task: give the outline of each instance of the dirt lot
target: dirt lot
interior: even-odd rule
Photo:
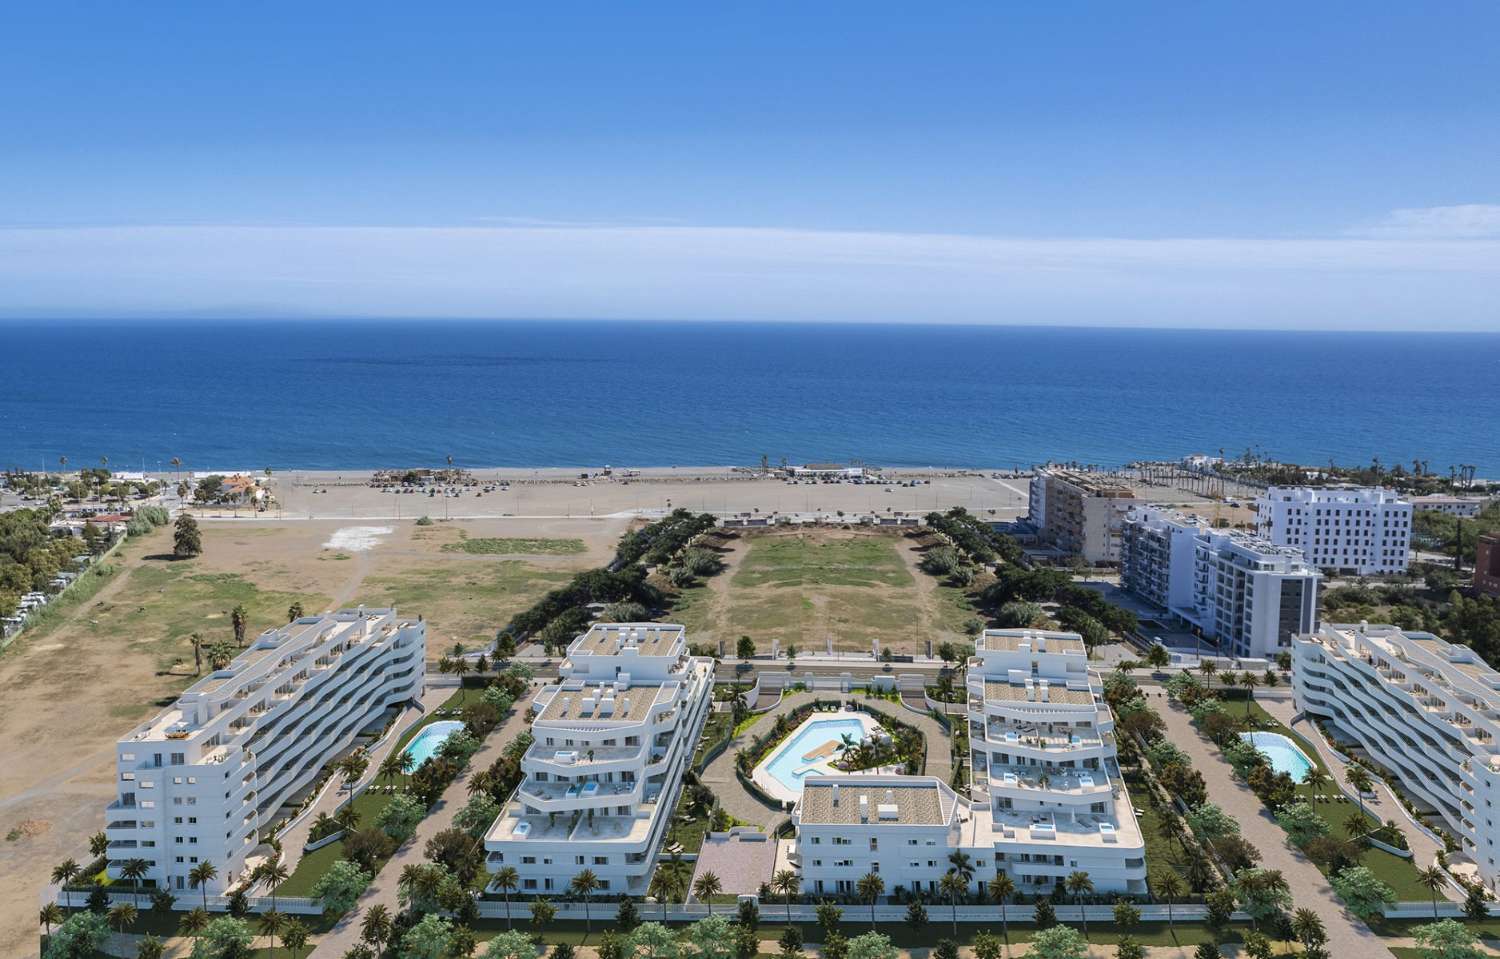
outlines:
[[[730,651],[741,635],[750,635],[761,651],[768,651],[774,638],[783,650],[793,642],[802,653],[824,652],[831,639],[834,650],[869,651],[872,638],[896,652],[926,652],[926,640],[961,639],[965,623],[976,616],[961,591],[946,587],[917,568],[923,537],[887,531],[825,527],[809,529],[755,531],[727,539],[724,546],[725,571],[684,592],[672,617],[684,623],[695,643],[725,641]]]
[[[626,520],[541,520],[480,520],[419,527],[409,520],[399,523],[203,521],[204,555],[181,562],[170,558],[171,535],[165,530],[126,545],[109,560],[116,571],[98,593],[54,623],[22,636],[0,658],[0,837],[16,830],[16,839],[0,843],[0,956],[34,955],[37,899],[53,865],[69,856],[86,860],[85,840],[103,824],[103,807],[114,794],[114,742],[193,682],[192,632],[208,641],[233,640],[230,611],[239,602],[249,610],[249,636],[284,622],[293,601],[310,612],[353,603],[389,604],[428,619],[432,659],[455,642],[488,638],[513,613],[577,569],[606,562]]]

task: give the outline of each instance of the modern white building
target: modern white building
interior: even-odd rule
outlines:
[[[1297,547],[1312,566],[1353,575],[1399,574],[1407,570],[1413,506],[1393,491],[1381,488],[1327,487],[1270,487],[1257,500],[1257,533],[1276,545]]]
[[[533,742],[521,760],[523,780],[485,836],[488,868],[493,872],[510,865],[518,870],[522,894],[558,893],[566,890],[573,877],[588,868],[601,880],[600,892],[643,895],[679,792],[681,776],[692,755],[711,702],[713,662],[691,657],[682,625],[638,624],[596,624],[573,641],[560,668],[560,681],[543,689],[534,701]]]
[[[1483,496],[1458,496],[1443,494],[1432,494],[1414,497],[1410,500],[1414,510],[1418,512],[1437,512],[1466,518],[1478,516],[1490,503],[1495,501],[1493,497]]]
[[[175,893],[188,888],[188,873],[200,862],[211,862],[219,872],[207,892],[218,893],[241,881],[246,861],[275,820],[282,804],[313,783],[326,763],[346,752],[361,731],[378,724],[387,709],[421,696],[425,677],[426,624],[400,618],[395,610],[359,608],[301,618],[262,634],[234,660],[195,683],[173,705],[120,740],[117,745],[117,799],[106,808],[106,832],[111,876],[136,857],[149,863],[148,880]]]
[[[1315,630],[1318,623],[1320,572],[1304,563],[1300,549],[1276,545],[1240,531],[1214,529],[1200,520],[1175,511],[1154,507],[1138,507],[1129,513],[1122,535],[1121,586],[1196,627],[1228,656],[1267,659],[1288,650],[1293,634]]]
[[[1113,716],[1103,700],[1099,678],[1089,671],[1085,646],[1078,634],[1024,630],[985,630],[968,665],[967,686],[973,784],[966,798],[932,777],[850,775],[808,778],[793,817],[797,828],[796,853],[805,893],[850,893],[865,872],[879,872],[888,889],[936,891],[954,850],[969,856],[975,889],[1003,870],[1028,896],[1047,892],[1073,871],[1087,871],[1099,892],[1146,892],[1145,844],[1117,766]]]
[[[1293,645],[1293,689],[1297,708],[1330,723],[1335,733],[1358,742],[1373,761],[1395,776],[1417,804],[1435,811],[1478,868],[1481,878],[1493,889],[1500,888],[1500,682],[1500,675],[1469,649],[1424,632],[1405,632],[1392,625],[1326,625],[1318,632],[1297,637]]]

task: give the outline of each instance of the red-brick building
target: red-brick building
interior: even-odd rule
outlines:
[[[1488,534],[1479,537],[1477,542],[1474,577],[1474,585],[1480,593],[1492,596],[1500,597],[1500,535]]]

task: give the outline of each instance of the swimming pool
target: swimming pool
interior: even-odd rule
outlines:
[[[857,743],[868,736],[866,724],[858,717],[811,719],[776,749],[773,755],[761,768],[790,792],[800,797],[803,778],[810,773],[825,773],[831,771],[828,764],[839,753],[827,751],[827,745],[841,743],[843,736],[848,735]]]
[[[422,728],[417,735],[406,745],[403,752],[411,756],[414,762],[413,771],[433,756],[450,735],[464,727],[463,722],[453,721],[441,721],[432,723]]]
[[[1284,772],[1290,775],[1294,782],[1301,783],[1314,765],[1293,741],[1280,734],[1269,732],[1249,732],[1240,734],[1242,739],[1249,742],[1268,757],[1272,769],[1278,773]]]

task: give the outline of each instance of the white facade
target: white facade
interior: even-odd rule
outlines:
[[[1494,501],[1491,497],[1479,496],[1464,497],[1441,494],[1413,497],[1411,503],[1415,511],[1437,512],[1466,518],[1478,516],[1490,502]]]
[[[975,890],[1002,870],[1028,895],[1051,892],[1057,880],[1075,871],[1087,871],[1099,892],[1144,892],[1146,888],[1145,844],[1117,766],[1113,716],[1103,701],[1099,680],[1089,671],[1083,642],[1077,634],[1028,630],[986,630],[979,638],[967,675],[973,785],[967,798],[932,777],[868,776],[809,777],[794,815],[798,836],[795,852],[802,871],[804,893],[848,893],[866,872],[880,872],[888,889],[936,891],[955,849],[969,856]]]
[[[1393,491],[1380,488],[1329,487],[1270,487],[1257,501],[1257,533],[1276,545],[1296,547],[1311,566],[1356,575],[1400,574],[1407,569],[1413,506]]]
[[[204,677],[182,694],[177,703],[120,740],[117,746],[118,797],[105,812],[111,874],[116,876],[125,861],[139,857],[150,864],[149,880],[176,893],[188,888],[187,874],[200,862],[212,862],[219,872],[207,892],[218,893],[242,880],[245,862],[284,802],[314,781],[325,764],[348,749],[359,732],[377,722],[387,708],[421,697],[425,676],[426,624],[402,620],[393,609],[360,609],[307,617],[263,633],[225,668]]]
[[[1122,539],[1121,586],[1196,626],[1231,657],[1269,659],[1289,649],[1293,634],[1315,630],[1318,622],[1320,574],[1304,562],[1298,548],[1277,546],[1242,532],[1212,529],[1208,524],[1175,511],[1143,506],[1130,512]]]
[[[560,670],[560,683],[544,688],[534,701],[533,743],[521,760],[523,780],[485,836],[488,868],[493,872],[510,865],[518,870],[522,894],[563,893],[575,875],[588,868],[601,880],[600,892],[643,895],[676,800],[683,771],[690,760],[711,702],[712,662],[689,656],[683,626],[643,623],[638,624],[596,624],[572,642]]]
[[[1496,888],[1500,870],[1500,753],[1500,676],[1467,647],[1454,645],[1428,633],[1404,632],[1392,625],[1326,625],[1317,633],[1297,637],[1293,645],[1293,690],[1298,709],[1331,722],[1339,732],[1359,742],[1374,761],[1397,777],[1408,794],[1437,812],[1491,888]]]

